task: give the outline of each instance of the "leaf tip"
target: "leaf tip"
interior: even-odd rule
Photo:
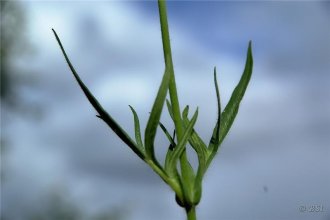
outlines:
[[[55,30],[53,28],[51,29],[56,38],[58,39],[58,36]]]
[[[252,54],[252,42],[250,39],[248,46],[248,53]]]
[[[216,65],[214,68],[214,80],[216,83],[217,79],[217,76]]]

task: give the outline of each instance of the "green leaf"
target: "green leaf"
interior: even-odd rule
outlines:
[[[174,129],[173,133],[172,138],[174,142],[174,145],[171,146],[171,144],[169,148],[173,147],[171,148],[174,149],[176,145],[175,140],[176,134],[176,130]]]
[[[173,177],[177,174],[176,165],[179,158],[185,149],[185,147],[187,143],[194,125],[195,125],[198,115],[198,109],[197,109],[192,119],[188,124],[184,132],[184,134],[181,140],[174,149],[172,154],[170,158],[167,166],[165,166],[165,169],[168,174],[168,175]]]
[[[174,148],[175,144],[176,146],[175,141],[169,133],[165,126],[160,122],[159,121],[159,125],[166,136],[170,142],[170,146],[173,146]],[[175,132],[173,135],[174,137]]]
[[[133,114],[134,118],[135,135],[136,140],[138,147],[142,150],[140,151],[144,151],[144,148],[141,136],[140,125],[139,119],[137,114],[133,107],[129,105],[130,108]]]
[[[220,96],[219,89],[217,81],[217,79],[216,66],[214,69],[214,81],[216,92],[217,100],[218,118],[215,126],[213,130],[213,132],[209,145],[209,150],[211,151],[219,145],[220,139],[219,141],[220,131],[221,111],[221,107]]]
[[[185,154],[186,149],[184,149],[184,150],[180,157],[181,174],[182,178],[183,188],[183,192],[186,199],[191,205],[193,201],[194,192],[194,188],[195,174],[193,169],[191,165],[188,160],[186,153]],[[186,129],[185,126],[188,126],[189,122],[185,125],[184,122],[184,118],[187,118],[188,116],[189,110],[189,106],[187,105],[184,109],[182,114],[184,129]],[[188,138],[188,142],[190,139],[191,138]]]
[[[173,121],[174,119],[172,109],[172,107],[170,102],[167,98],[166,100],[166,103],[169,114],[172,119]]]
[[[171,157],[173,152],[173,148],[174,149],[176,145],[175,140],[175,129],[171,138],[171,140],[174,140],[170,142],[173,142],[169,145],[168,150],[166,154],[165,161],[165,165],[163,166],[168,167],[169,160]]]
[[[181,168],[181,172],[183,189],[183,193],[186,199],[190,204],[193,202],[194,192],[194,186],[195,176],[194,171],[192,167],[187,158],[186,154],[182,154],[181,162],[180,164]]]
[[[169,148],[168,148],[165,159],[164,168],[165,166],[165,171],[168,172],[166,171],[169,166],[169,164],[173,155],[173,149]],[[173,178],[173,175],[172,176]]]
[[[156,159],[154,153],[154,142],[157,130],[165,100],[171,75],[168,69],[168,67],[166,67],[161,84],[158,91],[155,101],[153,105],[147,125],[145,131],[145,147],[147,156],[153,160],[156,161]]]
[[[143,153],[136,145],[132,139],[129,136],[117,123],[103,108],[97,100],[92,94],[80,78],[78,74],[75,70],[69,59],[59,38],[57,34],[53,28],[52,30],[53,32],[59,45],[67,63],[76,80],[86,96],[89,101],[95,109],[99,114],[97,117],[101,118],[118,136],[121,140],[129,146],[140,158],[144,160],[145,157]]]
[[[205,165],[208,154],[207,148],[205,144],[194,129],[192,129],[190,139],[189,137],[189,142],[197,154],[200,166],[201,165]],[[185,129],[187,127],[190,121],[188,118],[189,108],[189,106],[187,105],[184,110],[182,114],[184,125]]]
[[[213,155],[217,152],[218,148],[227,134],[233,123],[238,111],[240,103],[243,97],[250,80],[252,74],[253,64],[253,59],[251,46],[251,42],[250,40],[247,53],[247,57],[244,71],[238,84],[235,88],[228,103],[225,108],[221,115],[219,140],[217,144],[217,146],[214,146],[213,151]]]
[[[206,164],[209,153],[205,144],[194,129],[192,129],[190,139],[189,137],[189,142],[197,154],[198,159],[199,163],[197,172],[195,180],[193,182],[192,186],[189,186],[192,191],[191,192],[190,196],[191,201],[193,204],[197,204],[200,200],[201,196],[201,186],[202,180],[204,173],[206,170]],[[184,110],[182,115],[183,115],[184,128],[185,127],[187,127],[189,123],[188,114],[189,106],[187,106]]]
[[[193,147],[197,154],[199,163],[197,172],[195,180],[195,193],[193,203],[198,203],[201,197],[201,187],[202,180],[205,173],[207,169],[207,161],[209,157],[209,154],[207,148],[205,144],[197,134],[197,133],[193,131],[189,142],[192,147]],[[196,193],[196,191],[200,191],[200,192]]]
[[[182,116],[183,118],[187,118],[189,113],[189,105],[186,105],[186,106],[183,111]]]

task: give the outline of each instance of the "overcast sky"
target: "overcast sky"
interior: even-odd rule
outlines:
[[[330,6],[329,2],[322,1],[312,2],[219,2],[180,1],[167,3],[174,64],[181,107],[188,104],[193,109],[199,106],[199,117],[195,128],[208,143],[216,118],[216,99],[213,84],[213,67],[217,66],[221,97],[224,106],[243,72],[248,41],[252,40],[255,67],[251,81],[232,129],[205,177],[202,201],[197,210],[198,219],[212,220],[223,219],[233,220],[248,219],[291,220],[297,219],[330,220]],[[128,104],[134,106],[140,117],[141,127],[144,128],[163,73],[164,67],[157,4],[153,2],[120,2],[114,1],[88,2],[50,2],[33,1],[20,3],[26,11],[26,32],[23,33],[34,47],[34,54],[16,62],[39,81],[36,85],[19,91],[28,104],[31,100],[41,104],[43,111],[41,120],[35,121],[3,110],[8,123],[3,134],[11,141],[6,157],[6,177],[2,187],[2,211],[13,220],[22,220],[29,210],[40,209],[42,198],[54,191],[64,192],[66,197],[84,208],[90,213],[119,208],[125,213],[126,220],[167,219],[185,219],[184,212],[176,205],[173,194],[157,175],[124,145],[104,123],[95,117],[95,112],[86,99],[71,75],[50,28],[57,31],[76,69],[94,94],[116,120],[133,136],[133,120]],[[164,136],[157,135],[156,153],[162,159],[168,145]],[[299,211],[299,206],[323,205],[324,211],[316,213]],[[171,124],[165,110],[161,120],[171,128]]]

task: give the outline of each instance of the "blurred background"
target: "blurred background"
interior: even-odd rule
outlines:
[[[72,62],[83,80],[112,116],[133,136],[133,120],[128,104],[132,105],[139,114],[142,128],[144,128],[163,73],[164,67],[157,3],[153,1],[1,1],[1,220],[82,220],[86,219],[105,220],[185,219],[185,213],[175,202],[173,192],[128,147],[124,145],[104,123],[95,117],[95,112],[75,82],[52,33],[51,27],[57,31]],[[213,81],[213,67],[217,66],[222,103],[226,104],[243,71],[248,41],[252,40],[255,65],[252,78],[233,126],[205,177],[203,196],[197,211],[199,219],[210,220],[268,219],[273,220],[330,220],[330,3],[326,1],[309,2],[305,1],[234,2],[220,1],[170,1],[167,6],[175,72],[181,107],[189,104],[192,110],[199,106],[199,117],[195,128],[207,143],[216,120],[216,99]],[[156,152],[162,161],[168,144],[162,133],[158,131]],[[161,120],[169,127],[173,127],[165,110]],[[308,210],[313,206],[323,207],[318,213]],[[196,157],[190,152],[191,159],[196,162]]]

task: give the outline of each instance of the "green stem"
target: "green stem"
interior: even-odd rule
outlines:
[[[165,63],[170,68],[171,76],[169,87],[170,99],[171,101],[175,127],[177,134],[177,136],[178,144],[182,138],[183,134],[183,127],[181,117],[181,113],[179,105],[179,101],[178,99],[176,85],[174,73],[173,63],[172,58],[170,41],[168,24],[167,17],[166,6],[166,2],[162,0],[158,0],[161,28],[162,38],[163,48]]]
[[[186,208],[187,220],[195,220],[197,219],[196,216],[195,206],[193,206],[189,208]]]
[[[180,107],[178,98],[176,85],[173,64],[171,50],[169,31],[167,17],[166,4],[165,0],[158,0],[160,19],[162,38],[164,57],[166,66],[170,68],[169,70],[171,75],[169,86],[169,93],[172,107],[173,117],[175,127],[177,135],[177,143],[180,143],[182,139],[184,131],[183,126],[183,120],[182,122]],[[189,185],[189,182],[183,177],[181,184],[183,195],[183,199],[187,201],[189,198],[190,192],[189,187],[184,187]],[[182,168],[190,166],[186,156],[185,150],[180,157],[181,174],[184,172]]]
[[[179,184],[176,180],[171,178],[164,172],[163,168],[157,164],[152,160],[146,159],[145,162],[161,177],[164,181],[166,183],[173,189],[177,196],[178,195],[181,199],[183,196],[181,187]]]

